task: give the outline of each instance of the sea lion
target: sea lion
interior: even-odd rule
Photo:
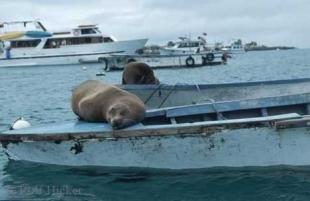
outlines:
[[[114,86],[109,85],[93,80],[89,80],[82,83],[75,88],[72,95],[72,109],[75,114],[82,120],[90,122],[107,122],[111,125],[113,129],[121,129],[135,124],[143,120],[145,113],[145,106],[143,102],[135,95]]]
[[[130,62],[125,66],[122,77],[122,84],[159,84],[159,80],[155,77],[153,70],[147,64],[140,62]]]

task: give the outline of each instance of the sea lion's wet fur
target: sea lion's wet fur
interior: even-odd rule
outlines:
[[[139,62],[131,62],[127,64],[124,69],[122,79],[122,84],[159,84],[159,81],[155,76],[153,71],[147,64]]]
[[[143,120],[145,113],[145,107],[143,102],[135,95],[111,85],[104,84],[98,81],[90,80],[82,83],[74,89],[72,96],[72,109],[75,114],[82,120],[90,122],[107,122],[111,124],[113,128],[119,129],[124,128],[137,123]]]

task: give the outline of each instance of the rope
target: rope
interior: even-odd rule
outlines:
[[[215,103],[217,102],[213,99],[204,99],[205,101],[209,101],[211,104],[213,108],[216,113],[218,118],[222,119],[226,119],[217,109]],[[198,92],[199,93],[201,94],[201,92],[200,88],[198,84],[195,85]]]
[[[161,84],[159,84],[153,91],[150,95],[144,102],[144,104],[147,104],[155,94],[161,87]]]
[[[166,101],[173,91],[175,90],[176,86],[175,84],[172,89],[168,92],[167,96],[166,96],[158,107],[159,108],[163,107],[162,106]]]
[[[199,93],[201,94],[201,92],[200,88],[198,84],[195,85],[198,92]]]

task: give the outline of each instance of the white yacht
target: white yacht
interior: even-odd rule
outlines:
[[[209,47],[207,47],[207,43],[205,38],[203,37],[205,36],[200,36],[196,39],[195,40],[187,37],[179,37],[179,41],[175,42],[170,41],[161,51],[162,54],[166,54],[170,55],[175,54],[195,54],[207,52],[210,52],[211,48]]]
[[[54,65],[77,64],[87,62],[104,62],[106,57],[112,54],[134,54],[136,50],[144,47],[148,39],[142,39],[123,41],[118,41],[111,36],[102,34],[98,27],[95,25],[82,25],[68,31],[54,32],[50,32],[38,21],[19,21],[17,22],[8,22],[0,23],[0,67],[26,66],[47,65]]]
[[[230,43],[231,44],[226,46],[222,48],[221,47],[221,51],[226,52],[230,54],[236,54],[245,53],[245,50],[243,45],[242,44],[242,40],[240,39],[236,40],[234,40]]]

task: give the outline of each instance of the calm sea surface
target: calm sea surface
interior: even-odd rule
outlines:
[[[32,163],[8,162],[4,154],[0,153],[0,200],[138,200],[238,200],[310,200],[310,167],[297,168],[287,167],[240,169],[214,169],[194,171],[164,171],[139,169],[121,170],[97,168],[78,168],[42,165]],[[71,90],[77,84],[88,79],[96,79],[115,84],[121,82],[121,72],[108,72],[104,77],[97,77],[96,73],[100,71],[101,65],[76,65],[72,66],[50,66],[15,68],[0,68],[0,131],[6,130],[12,121],[19,117],[24,117],[34,125],[68,121],[75,119],[70,107]],[[228,65],[186,69],[168,69],[156,70],[155,73],[161,82],[172,84],[179,83],[198,84],[207,83],[219,83],[270,80],[310,77],[310,50],[289,50],[285,51],[252,52],[233,56]]]

